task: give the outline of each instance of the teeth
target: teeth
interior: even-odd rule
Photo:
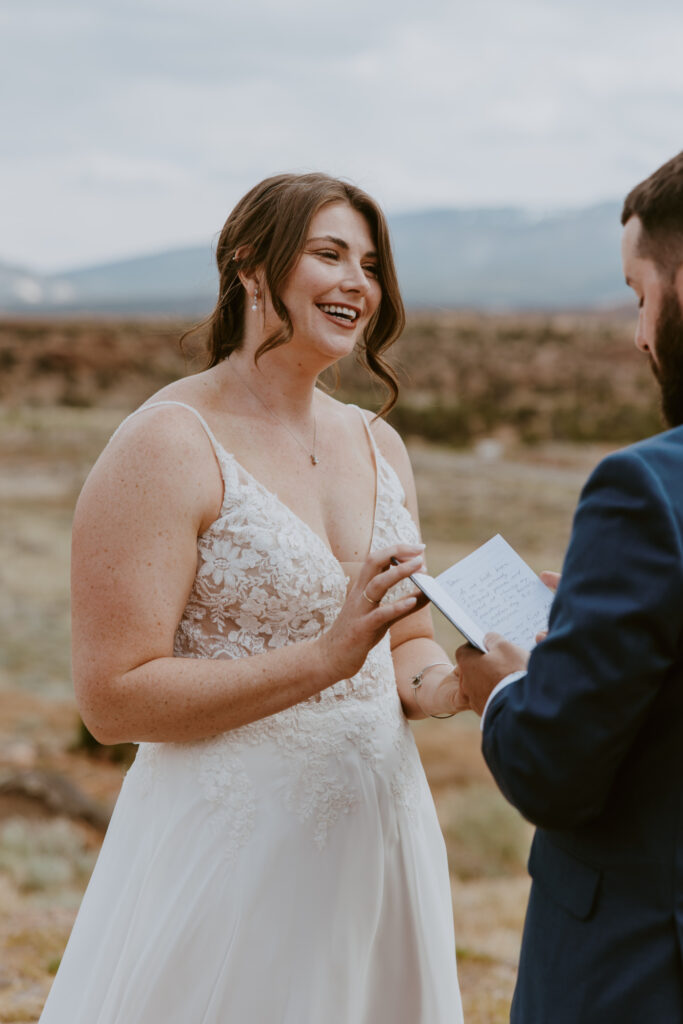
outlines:
[[[357,311],[347,307],[341,306],[321,304],[319,308],[325,313],[344,316],[355,321],[358,315]]]

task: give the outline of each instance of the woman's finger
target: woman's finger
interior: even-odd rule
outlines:
[[[362,595],[369,601],[379,602],[393,586],[413,573],[421,570],[423,566],[422,554],[420,554],[412,559],[394,564],[382,569],[371,577],[362,590]]]
[[[413,594],[408,597],[391,602],[386,602],[380,606],[373,614],[377,621],[378,628],[388,627],[396,621],[405,616],[413,612],[416,608],[419,598]]]
[[[423,557],[425,546],[421,544],[408,545],[404,544],[398,544],[371,553],[366,559],[360,573],[369,579],[391,566],[392,559],[401,564],[411,560],[418,556]]]

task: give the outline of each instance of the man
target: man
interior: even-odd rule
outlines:
[[[673,429],[609,456],[595,470],[582,492],[546,638],[528,656],[495,634],[487,639],[487,655],[465,646],[457,652],[462,691],[482,719],[484,755],[502,792],[537,828],[528,862],[532,883],[511,1020],[518,1024],[672,1024],[683,1019],[683,152],[635,188],[624,201],[622,257],[627,283],[640,299],[635,344],[648,356],[660,388],[665,418]]]

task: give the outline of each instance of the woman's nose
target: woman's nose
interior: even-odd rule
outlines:
[[[363,293],[366,292],[369,286],[369,282],[365,272],[360,264],[356,265],[350,264],[347,268],[343,285],[347,290],[358,291]]]

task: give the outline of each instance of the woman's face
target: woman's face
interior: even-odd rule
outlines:
[[[292,342],[298,346],[305,345],[335,361],[353,350],[381,300],[381,290],[377,275],[377,256],[375,243],[365,217],[345,202],[336,202],[322,207],[312,218],[304,248],[284,287],[281,297],[288,310],[293,326]]]

